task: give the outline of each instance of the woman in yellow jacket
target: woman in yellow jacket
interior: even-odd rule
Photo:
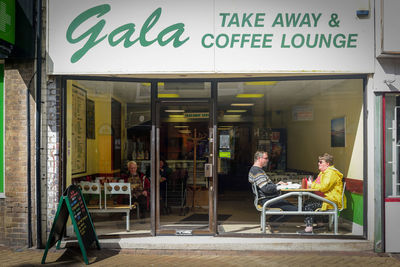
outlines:
[[[323,197],[335,203],[340,210],[342,207],[346,208],[346,199],[344,196],[342,204],[343,181],[342,183],[343,174],[334,167],[333,162],[333,156],[327,153],[326,152],[323,156],[319,156],[318,167],[320,172],[316,180],[312,183],[311,188],[316,189],[321,192]],[[322,211],[330,209],[334,209],[332,205],[325,202],[320,201],[312,198],[304,202],[304,211],[314,211],[319,207]],[[304,231],[298,232],[304,234],[313,234],[313,216],[307,216],[305,219],[306,227]]]

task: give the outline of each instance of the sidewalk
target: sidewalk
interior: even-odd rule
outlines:
[[[242,251],[194,250],[167,250],[123,249],[118,250],[114,249],[89,249],[88,256],[90,266],[188,266],[192,267],[199,266],[245,266],[247,267],[254,266],[355,266],[360,267],[377,266],[382,267],[389,266],[391,267],[400,266],[400,256],[397,254],[378,254],[370,252],[319,252],[277,251]],[[84,262],[79,248],[66,248],[56,251],[54,247],[48,253],[45,265],[40,264],[44,250],[30,249],[12,249],[0,246],[0,266],[86,266]]]

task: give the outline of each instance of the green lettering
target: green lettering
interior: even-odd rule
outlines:
[[[250,13],[250,14],[246,16],[246,13],[244,13],[243,16],[242,23],[241,27],[245,27],[246,22],[248,26],[251,27],[252,27],[252,25],[250,21],[251,16],[252,18],[253,13]]]
[[[282,35],[281,48],[290,48],[290,46],[285,44],[286,34],[284,34]]]
[[[159,33],[158,38],[158,42],[161,46],[165,46],[166,45],[171,41],[173,40],[173,47],[176,48],[180,46],[190,39],[189,38],[189,37],[183,40],[179,40],[179,37],[183,34],[184,30],[184,24],[182,23],[176,23],[166,28]],[[170,37],[165,40],[163,40],[165,36],[171,33],[172,32],[174,32]]]
[[[118,45],[121,41],[125,39],[124,46],[126,48],[132,46],[138,40],[130,41],[129,39],[133,34],[135,31],[135,24],[131,23],[129,23],[119,27],[111,32],[108,37],[109,44],[112,46],[114,46]],[[113,39],[119,34],[123,32],[125,32],[119,39],[115,40]]]
[[[295,34],[292,38],[292,39],[291,43],[294,48],[299,48],[303,46],[304,44],[304,40],[305,42],[304,36],[301,34]],[[296,39],[301,41],[299,42],[301,43],[296,44]],[[297,38],[298,37],[300,38]]]
[[[95,25],[81,35],[74,39],[72,36],[75,30],[84,22],[90,18],[97,15],[97,19],[111,10],[110,5],[104,4],[105,5],[100,5],[89,9],[85,11],[76,17],[71,23],[68,28],[66,34],[66,40],[72,44],[77,43],[89,36],[89,38],[82,48],[75,52],[71,57],[71,63],[74,63],[81,59],[90,49],[105,39],[107,35],[105,35],[97,39],[105,24],[105,20],[101,20]]]
[[[341,34],[338,34],[334,36],[333,43],[336,48],[344,48],[346,44],[345,35]]]
[[[244,47],[244,43],[246,42],[250,42],[250,39],[245,38],[248,37],[249,37],[252,35],[250,34],[243,34],[241,40],[241,46],[239,47],[243,48]]]
[[[292,22],[293,23],[293,27],[296,27],[300,18],[301,14],[302,13],[298,13],[296,18],[296,15],[294,13],[290,14],[290,18],[288,13],[284,14],[286,15],[286,27],[291,27]]]
[[[256,44],[259,43],[261,40],[261,34],[254,34],[252,35],[251,48],[261,48],[259,47],[261,46]]]
[[[143,25],[140,32],[139,40],[141,45],[145,47],[150,45],[157,41],[157,39],[156,39],[149,41],[146,40],[146,35],[157,22],[159,20],[161,13],[161,8],[157,8],[146,20]]]
[[[226,19],[227,16],[230,16],[230,13],[220,13],[219,15],[223,17],[222,20],[221,27],[225,27]]]
[[[317,27],[318,22],[321,16],[321,13],[317,14],[319,15],[317,16],[316,17],[314,13],[312,13],[312,16],[314,20],[314,27]]]
[[[211,40],[215,39],[213,38],[215,37],[211,34],[205,34],[202,39],[202,46],[205,48],[210,48],[214,45],[213,44],[211,41],[210,44],[207,45],[205,42],[205,39],[208,37],[210,37]]]
[[[236,13],[234,13],[231,18],[227,26],[229,27],[234,24],[237,27],[239,27],[239,21],[238,14]]]
[[[319,48],[321,48],[323,43],[325,43],[325,45],[328,49],[330,47],[331,39],[331,34],[327,35],[329,36],[327,40],[324,34],[321,34],[321,36],[319,44]]]
[[[303,17],[302,21],[300,23],[299,27],[303,27],[303,25],[305,25],[309,27],[311,27],[311,25],[310,18],[308,13],[306,13]]]
[[[280,13],[278,13],[272,25],[272,27],[275,27],[275,25],[280,25],[278,26],[284,27],[282,14]]]
[[[264,19],[265,13],[256,13],[255,21],[254,26],[257,27],[262,27],[265,25],[261,22],[264,22]]]
[[[319,34],[316,34],[314,39],[314,43],[312,45],[311,42],[311,34],[307,34],[306,46],[309,48],[315,48],[318,42],[318,40]]]
[[[232,48],[234,47],[234,43],[237,42],[239,42],[239,39],[236,38],[240,37],[240,34],[232,34],[231,40],[231,44],[230,47]]]
[[[355,43],[354,45],[351,43],[356,42],[357,42],[357,40],[358,34],[349,34],[348,38],[347,47],[350,48],[356,48],[357,46]]]
[[[262,47],[265,48],[270,48],[273,46],[270,44],[266,45],[273,40],[271,39],[273,36],[273,34],[264,34],[263,42]],[[271,37],[271,38],[267,38],[270,37]]]

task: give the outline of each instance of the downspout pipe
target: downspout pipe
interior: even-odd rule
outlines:
[[[41,207],[41,93],[42,71],[42,48],[41,50],[42,42],[42,0],[37,0],[37,20],[36,27],[37,25],[36,34],[36,70],[37,74],[36,79],[36,117],[35,121],[36,125],[35,142],[36,179],[36,210],[37,248],[43,248],[42,242],[42,238]]]
[[[30,101],[30,94],[32,81],[36,73],[34,73],[28,85],[27,91],[26,94],[26,101],[27,123],[27,208],[28,216],[27,220],[28,226],[28,235],[27,240],[28,248],[31,248],[33,246],[32,237],[32,195],[31,184],[32,186],[31,177],[31,124]]]

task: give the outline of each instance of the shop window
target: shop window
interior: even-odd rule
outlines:
[[[107,182],[126,182],[128,175],[127,163],[132,160],[137,162],[138,171],[150,177],[150,153],[151,103],[151,83],[98,81],[86,80],[67,80],[67,118],[66,133],[67,147],[66,176],[67,184],[79,184],[83,182],[98,182],[102,185]],[[111,196],[105,197],[103,190],[102,197],[85,195],[88,206],[102,207],[111,205],[127,204],[126,200],[119,196]],[[120,227],[123,234],[125,227],[125,223],[121,218],[122,214],[117,214],[120,222],[106,227],[101,226],[99,235],[113,232]],[[110,221],[116,218],[112,213],[108,214],[104,211],[103,216],[93,213],[95,223]],[[150,229],[149,222],[151,218],[147,217],[148,223],[147,229]],[[130,217],[135,217],[135,210]],[[135,233],[134,229],[130,234]]]
[[[339,234],[362,235],[364,206],[363,199],[364,161],[363,110],[363,79],[329,79],[315,80],[265,81],[218,82],[218,109],[217,113],[218,127],[218,166],[219,214],[241,213],[242,223],[252,224],[252,220],[245,218],[251,218],[257,212],[251,202],[247,211],[237,209],[244,199],[251,201],[253,196],[248,179],[248,172],[253,163],[253,155],[258,150],[267,151],[269,155],[269,162],[265,170],[273,182],[281,180],[299,184],[302,178],[311,176],[315,179],[318,174],[317,158],[326,152],[334,156],[334,165],[343,175],[348,186],[345,194],[347,198],[347,207],[340,215]],[[245,233],[260,233],[256,226],[251,230],[247,227],[240,229],[219,221],[220,232]],[[296,233],[296,226],[302,225],[304,217],[292,217],[287,224],[294,227],[282,228],[281,233]],[[231,200],[237,198],[240,203],[227,203],[226,199]],[[320,233],[332,234],[325,227]],[[253,221],[255,226],[260,222]]]
[[[385,163],[385,197],[391,197],[400,198],[400,179],[399,174],[400,164],[400,96],[396,94],[386,94],[385,97]]]

